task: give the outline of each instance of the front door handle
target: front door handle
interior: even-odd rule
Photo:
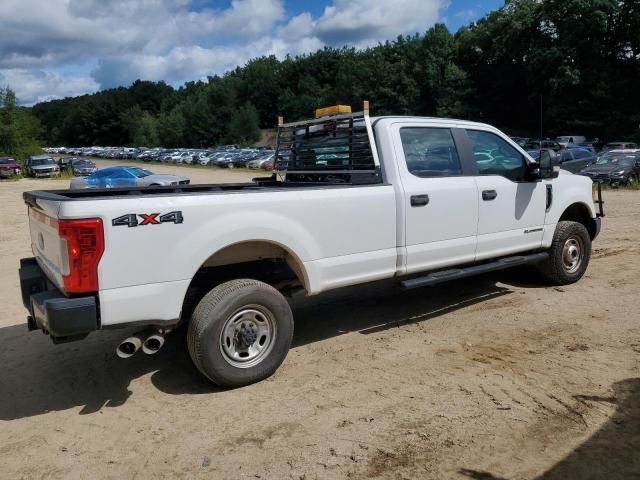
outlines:
[[[429,196],[425,194],[423,195],[415,195],[411,196],[410,200],[412,208],[413,207],[417,207],[426,206],[429,202]]]
[[[486,190],[482,192],[482,197],[484,201],[491,201],[495,199],[498,195],[496,191],[494,190]]]

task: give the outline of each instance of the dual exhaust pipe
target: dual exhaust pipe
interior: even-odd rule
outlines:
[[[124,359],[131,357],[141,349],[145,354],[150,355],[156,354],[163,346],[165,342],[165,334],[169,332],[157,331],[150,334],[148,333],[140,332],[129,337],[122,341],[118,346],[116,350],[117,356]]]

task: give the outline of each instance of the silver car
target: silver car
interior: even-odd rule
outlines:
[[[27,159],[24,164],[24,174],[28,176],[37,177],[49,177],[55,175],[59,175],[60,169],[56,161],[52,157],[46,156],[33,156]]]
[[[190,183],[190,179],[186,177],[167,174],[154,174],[148,170],[137,167],[121,166],[115,166],[98,170],[92,174],[86,177],[75,177],[71,179],[70,188],[74,189],[89,188],[112,188],[135,187],[158,186],[185,185]]]

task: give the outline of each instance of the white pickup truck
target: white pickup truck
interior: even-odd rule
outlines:
[[[499,130],[488,125],[456,120],[413,117],[369,117],[368,110],[356,113],[342,113],[279,126],[277,161],[273,177],[254,179],[253,183],[112,189],[36,191],[23,194],[28,207],[33,257],[21,261],[20,274],[23,302],[29,312],[28,328],[46,331],[56,343],[80,339],[97,330],[141,325],[141,333],[128,338],[116,348],[121,358],[133,355],[140,348],[151,354],[162,346],[165,334],[188,321],[188,347],[195,365],[209,379],[222,386],[239,386],[258,381],[272,374],[286,357],[292,339],[294,323],[287,297],[293,294],[311,295],[342,287],[396,277],[404,288],[421,287],[480,273],[528,264],[537,265],[550,284],[567,284],[580,280],[589,263],[592,240],[599,234],[602,200],[597,214],[590,178],[559,171],[551,150],[544,150],[538,163]]]

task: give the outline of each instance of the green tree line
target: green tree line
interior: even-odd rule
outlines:
[[[221,143],[247,143],[257,140],[260,128],[272,128],[279,114],[290,120],[309,117],[315,108],[340,103],[359,107],[363,99],[370,100],[374,114],[445,116],[489,122],[513,134],[552,136],[556,134],[578,134],[613,140],[639,137],[640,117],[640,9],[636,0],[510,0],[503,7],[453,34],[444,24],[437,24],[422,34],[399,38],[362,51],[352,48],[325,48],[311,54],[279,60],[272,56],[257,58],[221,76],[211,76],[206,81],[188,82],[176,90],[163,82],[136,81],[129,87],[106,90],[98,93],[37,104],[31,110],[44,126],[44,140],[51,145],[112,145],[205,147]]]
[[[28,109],[17,106],[17,100],[15,94],[9,87],[4,88],[0,88],[0,156],[5,155],[9,155],[21,159],[40,151],[40,146],[41,128],[37,119],[31,115]]]

